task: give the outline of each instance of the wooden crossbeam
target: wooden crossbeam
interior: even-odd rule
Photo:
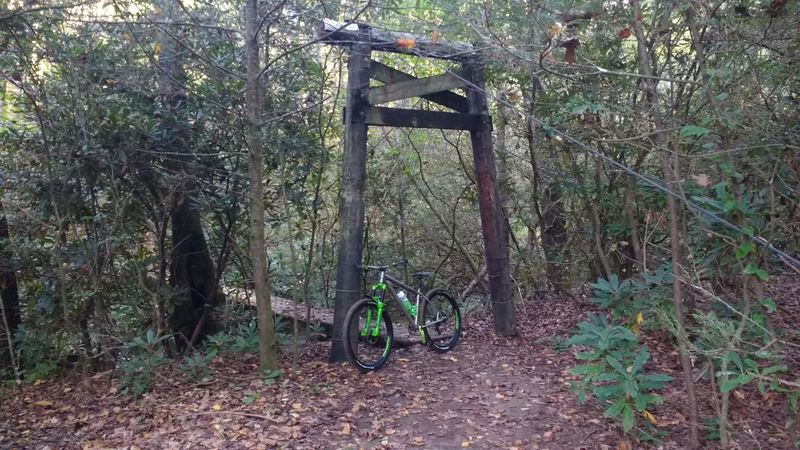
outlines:
[[[343,23],[328,19],[322,19],[318,31],[321,41],[329,44],[349,46],[355,43],[365,43],[370,45],[371,50],[415,55],[417,56],[462,61],[466,61],[475,58],[475,50],[472,44],[446,41],[407,33],[380,30],[363,23]]]
[[[414,97],[420,97],[424,95],[437,93],[465,86],[465,80],[461,77],[449,73],[425,78],[402,81],[378,87],[370,88],[368,96],[369,105],[376,105],[402,99]]]
[[[366,125],[417,128],[424,128],[445,129],[477,131],[491,129],[491,116],[484,114],[471,114],[416,110],[395,108],[377,107],[372,106],[366,109]]]
[[[419,79],[411,75],[376,61],[371,61],[371,78],[375,79],[388,85],[405,81],[414,80]],[[463,113],[467,113],[469,108],[466,97],[447,91],[444,92],[440,92],[422,95],[421,98],[429,101]]]

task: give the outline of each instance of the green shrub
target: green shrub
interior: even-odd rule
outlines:
[[[586,321],[578,324],[578,331],[566,341],[565,345],[589,347],[590,351],[577,353],[577,358],[587,362],[571,369],[571,374],[583,378],[571,385],[573,392],[577,393],[579,402],[584,403],[591,394],[606,408],[605,415],[620,421],[626,434],[640,421],[639,416],[652,423],[656,420],[648,408],[663,402],[662,397],[651,392],[663,388],[672,378],[664,374],[649,374],[643,371],[650,355],[646,346],[640,348],[636,335],[627,327],[611,325],[605,317],[595,316]]]
[[[643,272],[637,277],[621,281],[617,274],[612,274],[608,279],[598,278],[596,283],[590,285],[594,288],[594,296],[591,301],[606,310],[610,311],[614,320],[623,320],[637,333],[646,319],[653,316],[656,309],[670,308],[670,294],[672,275],[669,265],[658,268],[653,273]]]
[[[19,358],[21,374],[26,381],[31,382],[51,376],[59,370],[59,362],[62,358],[58,350],[59,336],[50,334],[42,329],[29,328],[22,324],[16,331],[14,337],[16,350],[19,354]]]
[[[209,366],[217,354],[213,352],[202,353],[200,352],[193,353],[195,354],[185,356],[180,367],[182,371],[188,380],[194,382],[199,382],[211,377],[212,373]]]
[[[254,353],[258,351],[258,327],[257,322],[253,317],[246,323],[240,323],[234,328],[227,331],[221,331],[205,338],[205,349],[207,353],[221,354],[222,353]],[[285,346],[291,336],[290,327],[291,323],[280,316],[276,316],[274,322],[274,327],[277,341],[280,346]]]
[[[157,336],[153,330],[148,329],[144,337],[137,337],[125,345],[122,354],[117,363],[117,369],[122,373],[122,392],[137,397],[151,390],[153,377],[157,368],[167,362],[161,342],[170,337],[170,335]]]

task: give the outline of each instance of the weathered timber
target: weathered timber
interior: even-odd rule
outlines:
[[[329,334],[333,330],[334,318],[334,309],[315,306],[310,309],[310,314],[306,318],[306,307],[298,308],[296,302],[282,297],[272,296],[271,299],[272,310],[273,314],[281,316],[290,319],[296,318],[300,321],[308,325],[317,324],[322,325]],[[409,332],[408,328],[401,323],[395,325],[393,332],[395,343],[399,346],[403,346],[422,342],[421,341],[419,334]],[[254,294],[241,289],[230,289],[225,292],[228,298],[237,300],[251,307],[256,307],[256,300]]]
[[[348,90],[348,101],[344,112],[346,129],[342,188],[340,242],[337,258],[337,284],[331,356],[332,363],[344,360],[344,339],[356,339],[356,335],[344,336],[343,318],[357,297],[359,280],[354,266],[360,262],[364,244],[364,188],[366,173],[367,131],[369,125],[400,127],[469,130],[472,142],[487,266],[496,334],[501,335],[514,335],[514,306],[510,283],[509,256],[501,198],[498,191],[496,167],[492,146],[492,129],[485,88],[485,77],[483,64],[470,45],[446,43],[418,38],[412,34],[380,31],[363,24],[345,24],[323,19],[320,41],[350,47]],[[411,54],[424,57],[460,60],[466,76],[451,74],[419,79],[369,59],[372,50]],[[455,113],[379,107],[373,105],[412,96],[418,96],[459,111]],[[387,84],[370,90],[369,79],[374,78]],[[468,94],[466,98],[448,91],[463,86]]]
[[[370,50],[414,55],[424,57],[461,61],[465,61],[474,57],[475,50],[473,46],[467,43],[449,42],[419,36],[409,33],[379,30],[363,23],[343,23],[328,19],[323,19],[320,24],[319,33],[321,41],[334,45],[349,45],[357,43],[364,43],[370,45]]]
[[[366,111],[366,125],[417,128],[426,128],[460,130],[481,130],[486,129],[491,130],[491,117],[487,114],[471,114],[416,110],[381,107],[368,107]]]
[[[369,90],[368,99],[370,105],[376,105],[393,101],[398,100],[446,91],[465,86],[465,81],[461,76],[451,73],[445,73],[445,74],[429,77],[403,81],[372,88]]]
[[[349,308],[357,301],[361,292],[360,273],[355,266],[361,263],[364,243],[364,225],[365,207],[364,192],[366,179],[367,135],[366,110],[369,106],[367,100],[370,76],[371,47],[365,43],[357,43],[352,45],[348,63],[348,94],[345,118],[345,141],[343,163],[341,200],[339,213],[340,221],[340,238],[337,259],[336,292],[335,297],[333,335],[330,358],[330,362],[342,362],[346,360],[343,343],[344,319]]]
[[[485,254],[495,333],[502,336],[515,335],[514,318],[514,306],[510,283],[509,254],[501,201],[497,184],[496,166],[492,145],[492,134],[490,129],[477,129],[471,131],[471,139],[481,220],[485,249]],[[471,114],[488,114],[488,105],[485,93],[485,75],[482,65],[469,63],[464,66],[474,86],[467,91]]]
[[[390,84],[419,79],[411,75],[381,63],[373,60],[371,63],[371,77],[386,84]],[[466,97],[457,94],[452,92],[438,92],[436,93],[421,95],[420,97],[431,102],[438,104],[462,113],[467,113],[469,108]]]

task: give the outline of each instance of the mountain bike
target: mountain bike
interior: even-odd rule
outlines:
[[[432,276],[433,272],[416,272],[412,276],[417,282],[416,289],[387,273],[390,267],[385,265],[379,266],[358,265],[356,268],[365,272],[377,272],[377,283],[372,286],[370,296],[357,301],[348,311],[344,323],[345,352],[350,362],[363,372],[378,370],[389,358],[394,340],[393,322],[387,311],[388,302],[392,297],[401,305],[400,309],[408,319],[410,331],[419,333],[423,343],[438,351],[449,351],[456,345],[461,333],[461,314],[454,296],[444,289],[433,289],[423,294],[424,280]],[[386,293],[392,294],[387,298]]]

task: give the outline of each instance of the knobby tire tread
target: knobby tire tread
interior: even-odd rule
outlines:
[[[446,346],[437,346],[430,337],[427,328],[423,328],[426,342],[430,348],[440,352],[446,352],[452,350],[458,342],[460,338],[462,326],[462,319],[460,309],[455,299],[449,291],[440,288],[436,288],[428,292],[429,293],[424,296],[429,299],[436,295],[444,295],[450,304],[458,318],[457,326],[454,332],[455,336],[451,340]],[[424,319],[427,306],[429,305],[427,299],[421,306],[420,314]]]
[[[394,342],[393,337],[393,326],[389,315],[384,310],[382,314],[382,319],[386,327],[387,339],[390,341],[389,350],[386,356],[373,365],[365,365],[360,362],[354,352],[350,338],[350,325],[352,321],[353,315],[357,314],[363,306],[371,304],[378,308],[373,299],[369,298],[363,298],[352,305],[345,316],[343,335],[345,353],[349,362],[363,373],[379,370],[388,360],[392,351]]]

